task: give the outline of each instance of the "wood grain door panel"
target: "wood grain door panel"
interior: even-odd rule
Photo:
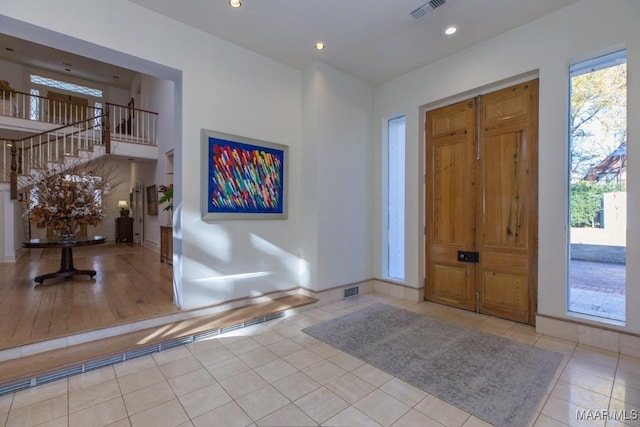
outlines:
[[[483,234],[483,245],[499,248],[526,249],[528,244],[527,221],[527,208],[526,180],[526,154],[524,150],[526,143],[523,139],[523,132],[519,131],[495,136],[491,136],[483,139],[484,145],[481,156],[484,160],[482,180],[484,207],[484,211],[481,218]]]
[[[480,253],[478,269],[479,312],[526,323],[533,323],[535,318],[537,287],[537,101],[538,93],[537,79],[497,91],[482,97],[480,127],[480,156],[477,185],[478,199],[482,201],[483,211],[478,213],[476,221],[478,225],[476,237],[477,249]]]
[[[533,80],[475,98],[427,112],[426,117],[426,275],[425,299],[522,322],[534,324],[537,290],[537,137],[538,83]],[[479,264],[458,261],[458,251],[478,251]]]
[[[428,159],[427,166],[427,180],[430,184],[427,189],[426,211],[432,220],[427,222],[427,278],[426,299],[466,309],[473,309],[475,305],[475,266],[457,262],[457,253],[461,250],[467,251],[473,250],[475,243],[475,212],[468,206],[475,206],[474,172],[475,158],[475,100],[470,100],[439,109],[428,113],[426,126]]]

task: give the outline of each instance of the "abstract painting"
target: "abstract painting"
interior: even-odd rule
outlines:
[[[286,195],[286,183],[288,146],[206,130],[202,130],[203,169],[207,182],[203,185],[202,198],[203,220],[229,219],[283,219],[287,217]]]

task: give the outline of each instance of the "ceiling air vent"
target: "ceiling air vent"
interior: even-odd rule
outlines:
[[[410,14],[413,18],[418,19],[423,17],[438,7],[439,7],[446,3],[446,0],[431,0],[418,8],[412,11]]]

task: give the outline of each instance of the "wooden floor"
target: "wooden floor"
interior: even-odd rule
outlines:
[[[82,275],[71,280],[46,280],[44,286],[35,287],[34,277],[40,274],[57,271],[60,265],[59,257],[43,255],[43,250],[32,249],[15,263],[0,264],[0,350],[16,347],[102,328],[124,324],[179,312],[173,302],[172,267],[160,262],[160,254],[137,246],[128,246],[125,254],[114,254],[114,248],[106,244],[101,246],[107,255],[78,256],[78,252],[74,250],[74,264],[77,269],[94,268],[98,274],[92,279]],[[116,246],[129,245],[121,243]]]
[[[126,244],[101,245],[102,254],[94,247],[84,253],[74,250],[74,264],[77,269],[95,269],[97,273],[94,279],[83,276],[67,280],[46,280],[44,286],[35,286],[33,278],[37,275],[58,270],[60,259],[50,250],[32,250],[14,264],[0,264],[0,351],[11,348],[180,312],[173,302],[172,267],[159,261],[159,253]],[[174,340],[241,324],[315,302],[314,299],[300,295],[292,295],[286,297],[210,315],[172,322],[155,327],[8,360],[0,362],[0,390],[8,384],[29,387],[35,385],[36,377],[49,375],[69,368],[85,370],[85,364],[131,352],[156,350],[155,346]]]
[[[281,298],[234,309],[219,313],[173,322],[155,327],[36,354],[0,362],[0,391],[10,385],[26,388],[37,385],[38,377],[51,375],[62,370],[70,370],[73,374],[86,371],[86,363],[94,363],[100,360],[115,358],[123,360],[121,356],[129,352],[139,353],[145,349],[149,351],[157,351],[166,343],[188,337],[192,340],[199,334],[223,333],[223,328],[231,327],[234,331],[238,325],[253,324],[255,320],[266,321],[268,316],[314,303],[315,299],[301,295],[289,295]]]

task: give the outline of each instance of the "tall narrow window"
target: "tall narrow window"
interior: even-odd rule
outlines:
[[[30,101],[30,120],[41,120],[41,112],[39,99],[40,91],[37,89],[31,89],[30,92],[31,96]]]
[[[570,66],[570,154],[569,219],[570,223],[569,244],[569,270],[568,309],[572,312],[621,321],[625,321],[626,265],[626,185],[627,167],[626,98],[627,94],[626,51],[621,51]]]
[[[405,275],[404,266],[405,257],[404,224],[405,202],[405,116],[389,120],[388,124],[387,183],[388,204],[387,217],[387,273],[390,278],[404,280]]]

